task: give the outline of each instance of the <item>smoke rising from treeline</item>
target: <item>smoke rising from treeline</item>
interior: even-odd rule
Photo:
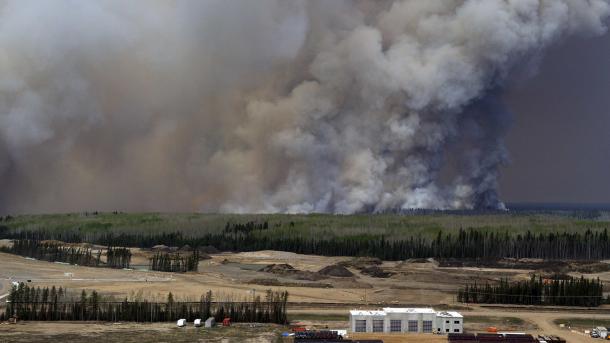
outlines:
[[[606,0],[523,0],[319,1],[315,0],[199,1],[0,1],[0,212],[42,212],[99,209],[187,211],[272,212],[327,212],[346,213],[413,208],[504,208],[496,192],[499,169],[508,159],[503,140],[511,118],[500,99],[503,83],[515,69],[534,68],[545,48],[572,34],[603,34],[610,7]]]

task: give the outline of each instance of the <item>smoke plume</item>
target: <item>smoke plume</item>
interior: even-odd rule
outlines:
[[[323,212],[346,213],[417,208],[455,209],[504,207],[497,193],[499,169],[509,160],[503,141],[511,116],[501,101],[502,86],[516,69],[533,69],[546,48],[570,35],[602,35],[610,9],[608,0],[412,0],[330,1],[314,0],[72,1],[0,0],[0,213],[102,210],[218,211],[235,212]]]

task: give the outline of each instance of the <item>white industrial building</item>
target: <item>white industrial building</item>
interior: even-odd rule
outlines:
[[[354,310],[350,311],[350,330],[353,332],[372,332],[395,333],[463,333],[463,317],[460,313],[452,311],[436,311],[431,308],[385,308],[382,310]]]

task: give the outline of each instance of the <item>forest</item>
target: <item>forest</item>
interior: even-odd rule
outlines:
[[[214,233],[207,233],[200,235],[187,235],[181,232],[129,233],[84,233],[78,230],[0,231],[0,239],[35,240],[58,240],[71,243],[85,242],[107,246],[116,246],[149,248],[158,244],[173,246],[182,246],[187,244],[193,247],[212,246],[221,251],[232,251],[236,252],[266,250],[275,250],[327,256],[366,256],[377,257],[384,260],[403,260],[413,258],[468,258],[473,259],[524,258],[538,258],[552,260],[598,260],[610,258],[610,239],[607,229],[570,232],[546,232],[535,233],[528,231],[523,234],[474,229],[464,229],[439,231],[435,237],[417,236],[402,239],[388,238],[384,235],[365,234],[346,236],[333,236],[294,234],[276,235],[266,234],[269,226],[264,223],[257,225],[238,225],[228,223],[224,230]]]
[[[10,247],[0,247],[0,251],[51,262],[60,262],[85,266],[98,267],[121,268],[130,268],[131,253],[128,248],[108,246],[106,250],[106,264],[101,260],[102,252],[101,248],[94,254],[91,249],[87,248],[74,247],[64,246],[57,242],[46,242],[35,239],[15,239]]]
[[[604,301],[603,294],[603,285],[599,279],[593,279],[566,277],[561,278],[557,276],[550,278],[544,278],[540,275],[532,275],[530,279],[525,281],[510,282],[506,279],[501,279],[498,285],[492,285],[488,283],[484,285],[472,284],[458,290],[457,297],[458,302],[468,303],[536,305],[579,306],[588,307],[596,307],[609,300]]]
[[[276,292],[268,290],[262,300],[259,295],[251,300],[239,302],[231,301],[215,301],[211,291],[205,292],[197,302],[176,301],[170,291],[165,302],[157,302],[145,300],[133,300],[128,302],[127,297],[122,301],[107,300],[94,290],[89,292],[82,290],[79,297],[75,298],[62,288],[50,287],[30,287],[26,284],[22,283],[12,287],[8,297],[6,312],[0,312],[0,322],[14,316],[21,320],[58,321],[103,321],[114,322],[121,321],[144,322],[162,322],[173,321],[182,318],[192,321],[197,318],[204,319],[215,317],[216,321],[222,321],[226,316],[235,322],[249,322],[286,324],[287,320],[286,308],[288,299],[288,291]]]
[[[168,272],[177,272],[198,271],[199,256],[200,257],[199,253],[196,249],[192,254],[186,255],[167,253],[158,253],[149,259],[149,266],[150,270]]]

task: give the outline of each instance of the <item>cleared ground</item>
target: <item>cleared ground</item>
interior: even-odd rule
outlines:
[[[420,304],[454,304],[454,294],[458,287],[474,280],[496,280],[501,277],[527,277],[527,271],[446,267],[440,267],[433,261],[401,262],[384,262],[380,267],[395,274],[388,278],[380,278],[362,274],[359,270],[350,267],[353,277],[329,277],[314,281],[298,279],[291,275],[282,275],[257,271],[270,264],[286,263],[300,271],[316,272],[324,267],[352,259],[347,257],[324,257],[272,251],[261,251],[233,254],[219,254],[208,260],[201,261],[198,273],[168,273],[138,270],[121,270],[76,266],[29,259],[15,255],[0,253],[0,270],[1,294],[8,291],[10,281],[30,281],[35,285],[46,286],[54,285],[77,289],[95,289],[104,294],[114,295],[121,298],[138,292],[146,297],[163,300],[170,291],[183,300],[196,299],[209,288],[219,297],[226,294],[248,297],[268,289],[289,290],[291,302],[353,303]],[[270,286],[263,280],[275,280],[277,286]]]
[[[273,325],[260,325],[254,328],[247,325],[235,325],[231,327],[219,327],[208,329],[191,327],[179,328],[169,323],[151,324],[141,324],[125,323],[117,324],[50,322],[24,322],[14,325],[0,324],[0,343],[61,342],[75,342],[89,343],[93,341],[116,343],[166,342],[171,343],[211,342],[226,343],[273,343],[277,342],[282,331],[282,327]]]
[[[523,269],[457,267],[442,267],[434,260],[383,262],[377,266],[393,275],[384,279],[364,274],[351,258],[312,256],[273,251],[261,251],[235,254],[228,253],[213,255],[212,259],[201,261],[198,273],[165,273],[140,270],[120,270],[77,266],[34,260],[0,252],[0,296],[7,294],[11,281],[24,281],[36,286],[62,286],[78,292],[82,289],[97,289],[100,293],[120,298],[141,297],[164,301],[170,291],[180,300],[197,300],[206,290],[212,290],[216,298],[247,299],[268,289],[286,290],[290,292],[289,317],[311,327],[340,329],[347,328],[347,313],[350,308],[376,308],[384,306],[433,306],[440,309],[453,308],[461,311],[466,317],[466,330],[479,331],[493,325],[500,330],[561,335],[571,342],[594,342],[592,338],[557,326],[560,321],[591,320],[610,321],[610,308],[603,306],[595,310],[555,308],[533,308],[466,306],[454,302],[454,291],[465,283],[497,280],[502,277],[513,279],[526,279],[535,270]],[[27,323],[16,325],[0,324],[0,342],[32,342],[49,340],[49,334],[56,341],[87,341],[103,333],[108,342],[155,341],[179,342],[184,341],[213,341],[222,337],[230,338],[232,330],[209,332],[209,336],[201,336],[201,331],[178,330],[171,324],[123,324],[119,325],[83,323]],[[228,342],[265,342],[283,329],[275,327],[249,328],[241,331],[247,336],[232,337]],[[324,267],[348,261],[348,270],[354,275],[349,277],[327,277],[317,280],[301,280],[302,276],[313,275]],[[269,264],[288,264],[300,272],[294,274],[279,274],[258,271]],[[588,276],[599,276],[606,284],[610,284],[610,272],[599,272]],[[279,286],[267,286],[252,282],[261,279],[274,280]],[[393,337],[388,342],[414,341],[412,337]],[[135,249],[135,258],[144,260],[148,252]],[[444,339],[438,336],[425,336],[433,340]]]

